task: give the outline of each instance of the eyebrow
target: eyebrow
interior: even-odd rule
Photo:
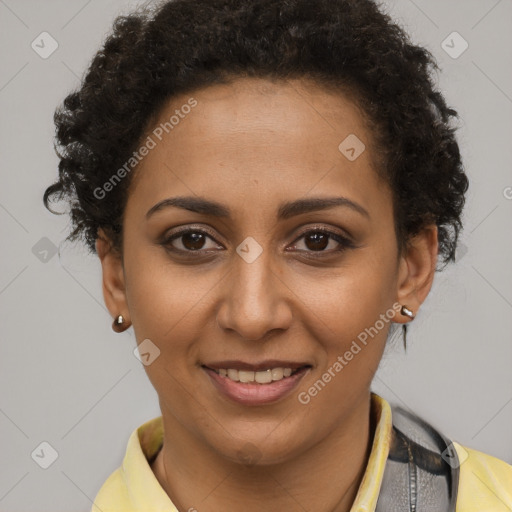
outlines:
[[[277,220],[285,220],[301,214],[328,209],[336,207],[347,207],[370,219],[370,216],[367,210],[359,204],[345,197],[327,197],[323,198],[306,198],[284,203],[279,208],[277,214]],[[215,201],[208,200],[200,197],[183,196],[179,196],[162,200],[149,209],[145,216],[147,220],[156,212],[168,207],[175,207],[201,214],[222,218],[231,218],[230,210],[225,206]]]

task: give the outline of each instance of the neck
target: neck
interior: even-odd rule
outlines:
[[[155,476],[179,511],[197,510],[201,512],[210,512],[233,509],[236,505],[248,512],[285,509],[294,511],[313,510],[324,512],[350,512],[367,465],[375,430],[375,412],[370,407],[370,395],[341,425],[320,442],[299,455],[278,464],[268,465],[244,465],[227,460],[216,452],[209,450],[201,440],[191,434],[171,416],[163,415],[164,425],[164,444],[152,465]]]

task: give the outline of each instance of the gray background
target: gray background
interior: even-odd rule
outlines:
[[[111,318],[103,302],[99,261],[79,245],[62,244],[69,227],[67,216],[57,217],[44,210],[42,192],[56,178],[58,160],[52,149],[54,109],[77,83],[116,15],[130,10],[137,2],[88,0],[58,1],[0,0],[1,76],[0,80],[1,142],[0,231],[1,239],[0,312],[1,355],[0,360],[0,428],[1,432],[0,511],[88,511],[101,484],[121,463],[130,433],[143,422],[160,414],[156,394],[146,377],[141,363],[133,355],[135,343],[132,329],[117,335],[111,329]],[[458,136],[470,183],[459,263],[436,275],[433,290],[411,326],[406,356],[399,341],[387,351],[374,382],[375,391],[421,415],[456,441],[512,463],[512,242],[512,167],[511,0],[388,0],[388,11],[409,30],[416,42],[432,50],[441,67],[439,86],[463,120]],[[60,47],[44,60],[30,46],[42,31],[49,31]],[[440,44],[455,30],[469,43],[469,48],[455,60],[446,53]],[[58,457],[48,469],[42,469],[30,455],[45,440],[58,452]],[[60,246],[60,255],[43,251]]]

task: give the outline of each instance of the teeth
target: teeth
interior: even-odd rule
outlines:
[[[227,377],[234,381],[240,381],[238,373],[239,374],[238,370],[234,369],[231,369],[227,370]],[[219,372],[220,374],[220,371]]]
[[[244,382],[242,383],[255,382],[261,384],[266,384],[274,381],[278,381],[291,376],[292,372],[292,368],[274,368],[261,371],[251,371],[231,369],[220,369],[216,372],[222,376],[226,377],[236,382]]]
[[[255,372],[251,371],[241,371],[241,369],[238,373],[239,381],[244,383],[249,382],[253,382],[255,377]]]
[[[257,383],[264,384],[269,383],[273,381],[272,375],[272,371],[273,370],[269,369],[268,370],[255,372],[255,380]]]
[[[272,376],[272,380],[280,380],[283,378],[284,374],[284,369],[282,368],[275,368],[271,370]]]

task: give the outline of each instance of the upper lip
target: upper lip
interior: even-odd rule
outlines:
[[[209,363],[202,365],[208,368],[216,370],[225,369],[233,369],[245,371],[261,371],[274,368],[289,368],[293,370],[306,366],[312,366],[306,362],[297,362],[278,360],[267,360],[251,363],[239,360],[227,360],[225,361],[218,361]]]

